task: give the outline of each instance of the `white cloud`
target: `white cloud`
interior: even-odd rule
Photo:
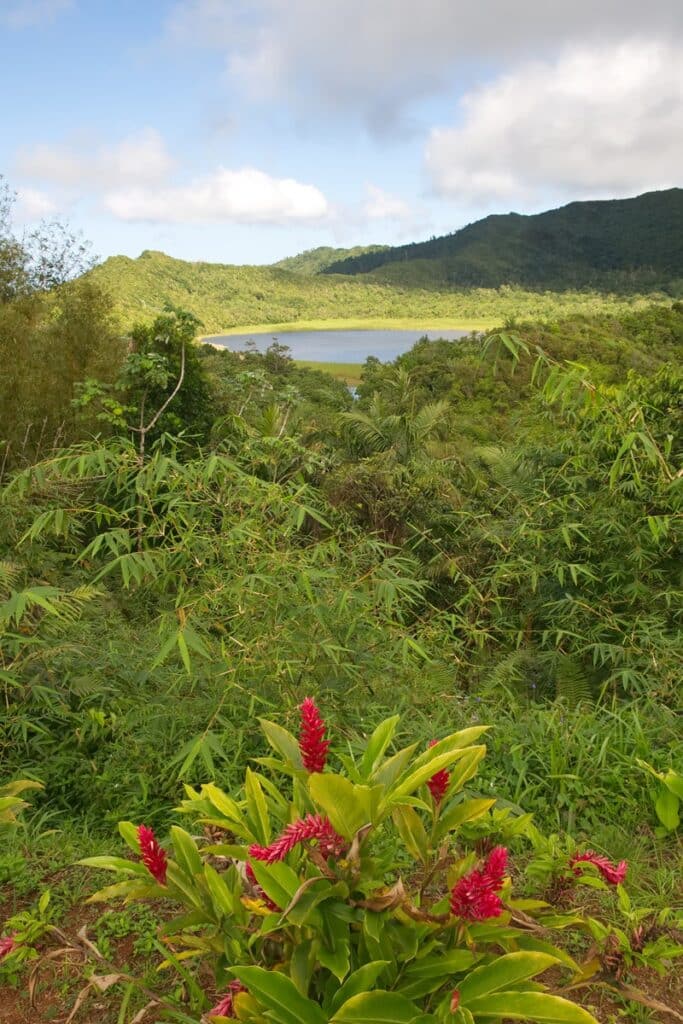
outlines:
[[[175,164],[168,153],[161,135],[153,129],[148,128],[131,135],[114,144],[103,144],[89,150],[85,147],[54,144],[38,144],[20,151],[15,163],[18,174],[36,180],[53,182],[65,186],[90,186],[113,187],[129,184],[143,185],[156,183],[164,180]]]
[[[399,197],[395,196],[372,184],[367,184],[366,189],[366,199],[363,205],[362,211],[365,218],[373,220],[414,221],[414,212],[411,206],[404,200]]]
[[[105,207],[118,218],[129,221],[152,221],[169,223],[226,221],[240,223],[276,224],[323,221],[330,213],[327,199],[317,187],[288,178],[274,178],[259,170],[249,167],[238,170],[220,168],[213,174],[197,179],[189,184],[158,189],[134,188],[112,192],[105,197]]]
[[[551,186],[557,195],[614,195],[680,184],[683,158],[683,44],[633,41],[610,46],[569,48],[555,63],[531,61],[462,97],[459,118],[455,126],[434,129],[426,149],[426,165],[437,193],[471,203],[537,198],[544,187]]]
[[[36,189],[22,188],[17,191],[17,203],[14,211],[18,220],[23,221],[39,220],[45,217],[50,216],[58,212],[58,205],[45,193]]]
[[[643,39],[666,38],[682,32],[679,0],[604,0],[574,0],[570,5],[536,0],[488,0],[479,4],[464,0],[378,0],[258,0],[179,0],[168,22],[166,35],[184,48],[192,44],[224,51],[228,70],[257,94],[288,99],[309,108],[318,104],[326,111],[348,111],[361,114],[378,131],[387,130],[412,100],[453,89],[453,81],[470,78],[485,65],[516,62],[537,55],[549,58],[563,46],[581,43],[601,45],[637,35]]]
[[[19,29],[39,25],[53,20],[60,14],[73,6],[73,0],[0,0],[0,22],[11,28]]]

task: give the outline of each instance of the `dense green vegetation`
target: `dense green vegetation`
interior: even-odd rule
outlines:
[[[671,302],[530,320],[460,342],[422,340],[391,364],[366,360],[356,400],[334,375],[293,363],[285,347],[239,354],[192,344],[199,325],[190,311],[161,303],[180,294],[169,284],[122,344],[95,275],[47,289],[26,275],[21,245],[8,238],[0,252],[15,272],[0,304],[0,336],[8,362],[23,337],[13,390],[26,396],[0,415],[4,457],[0,515],[0,809],[1,938],[18,944],[0,955],[0,976],[17,1008],[25,1007],[27,961],[50,946],[55,934],[70,967],[44,987],[69,1009],[89,974],[74,958],[93,955],[96,974],[114,978],[98,1019],[129,1024],[153,997],[159,1000],[146,1018],[196,1022],[226,989],[235,964],[252,995],[239,1002],[245,1014],[271,1010],[281,987],[303,999],[302,1020],[371,1020],[336,1012],[343,1000],[390,988],[397,1019],[449,1022],[500,1019],[513,1003],[477,1002],[473,950],[486,973],[525,964],[510,990],[528,1019],[589,1022],[585,1011],[546,1001],[530,980],[558,957],[581,983],[609,982],[613,1002],[600,1005],[594,990],[568,992],[605,1021],[662,1019],[626,985],[633,983],[674,1007],[680,995],[671,965],[680,951],[680,844],[681,426],[683,305]],[[453,924],[447,909],[460,880],[486,868],[492,847],[507,846],[518,903],[490,922]],[[247,897],[241,870],[249,843],[266,847],[294,818],[326,813],[346,856],[326,864],[319,845],[271,865],[256,858]],[[306,696],[316,696],[334,741],[333,767],[323,775],[304,773],[297,751],[298,707]],[[122,887],[104,892],[105,913],[82,902],[100,884],[74,862],[114,852],[120,859],[88,863],[122,873]],[[593,865],[580,883],[571,858],[588,849],[628,865],[628,894]],[[114,834],[120,820],[151,827],[175,849],[166,884],[166,854],[130,824],[121,828],[130,859]],[[131,263],[151,290],[159,264],[172,270],[178,261],[151,254]],[[42,407],[62,430],[20,445]],[[101,959],[80,941],[64,942],[85,924],[92,928]],[[362,988],[337,993],[350,968],[363,967]],[[442,806],[427,786],[441,770],[449,773]],[[151,910],[116,903],[124,895],[152,898]],[[511,883],[498,872],[492,892],[509,901]],[[267,900],[292,917],[283,929]],[[47,354],[53,374],[31,372]],[[464,1009],[448,1009],[459,985]],[[276,721],[262,736],[257,717]]]
[[[318,320],[374,321],[374,326],[400,326],[402,322],[426,330],[435,321],[442,327],[499,323],[510,317],[521,316],[537,319],[556,318],[576,312],[623,312],[657,301],[668,304],[671,300],[663,294],[646,297],[633,294],[627,296],[575,291],[550,292],[528,291],[506,285],[499,288],[435,289],[429,279],[413,283],[385,282],[363,276],[307,275],[269,267],[239,266],[184,262],[159,252],[145,252],[136,259],[120,256],[112,257],[91,272],[91,280],[111,296],[123,325],[128,328],[138,321],[151,322],[168,303],[188,310],[202,322],[204,334],[217,333],[232,327],[256,328]]]
[[[572,203],[559,209],[531,216],[515,214],[493,215],[446,236],[347,257],[322,268],[325,274],[370,274],[373,281],[416,288],[430,287],[439,290],[470,288],[494,288],[508,284],[530,289],[551,289],[584,288],[628,294],[636,292],[663,290],[674,296],[683,296],[683,188],[649,193],[633,199]]]

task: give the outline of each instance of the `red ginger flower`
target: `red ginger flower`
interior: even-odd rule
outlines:
[[[325,768],[330,741],[324,739],[325,733],[325,724],[313,699],[306,697],[300,706],[301,716],[301,725],[299,741],[299,747],[304,767],[311,773],[322,772]]]
[[[582,873],[579,868],[575,867],[576,863],[584,862],[591,863],[597,868],[604,879],[611,885],[617,885],[624,882],[628,868],[627,862],[623,860],[617,865],[613,864],[609,859],[596,853],[595,851],[589,850],[582,854],[575,854],[570,860],[569,864],[574,870],[574,874],[578,876]]]
[[[18,946],[18,944],[13,936],[9,936],[3,939],[0,939],[0,961],[14,951]]]
[[[304,818],[286,826],[280,838],[266,847],[255,844],[249,847],[249,857],[271,864],[282,861],[297,844],[315,839],[322,854],[326,858],[331,856],[339,857],[346,846],[345,840],[336,832],[328,818],[309,814]]]
[[[150,873],[159,884],[165,885],[167,872],[167,856],[165,851],[159,844],[152,829],[140,824],[137,830],[137,834],[140,847],[141,860]]]
[[[474,870],[459,879],[451,891],[450,907],[452,915],[470,921],[481,921],[498,916],[502,913],[503,905],[498,894],[503,885],[507,861],[507,850],[503,847],[496,847],[490,854],[481,870]]]
[[[433,799],[436,804],[440,803],[444,796],[448,788],[450,781],[450,772],[446,769],[442,769],[434,774],[427,782],[427,784]],[[429,744],[430,748],[437,744],[438,740],[432,740]]]
[[[240,982],[236,980],[228,984],[228,990],[215,1007],[208,1012],[208,1016],[221,1016],[231,1018],[235,1016],[234,1009],[234,998],[241,992],[247,991],[246,987]]]
[[[454,989],[451,996],[450,1007],[450,1011],[453,1015],[456,1013],[459,1007],[460,1003],[460,994],[458,989]]]

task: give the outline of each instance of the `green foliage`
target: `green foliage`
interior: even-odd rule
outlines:
[[[91,265],[85,245],[60,222],[41,223],[37,228],[18,237],[13,231],[11,219],[14,197],[0,175],[0,359],[3,369],[0,378],[0,480],[11,466],[26,463],[48,451],[52,446],[68,443],[79,435],[70,404],[76,382],[89,375],[111,380],[122,354],[108,296],[90,281],[75,278]]]
[[[356,327],[374,319],[374,326],[413,326],[425,330],[436,320],[443,326],[486,325],[521,316],[536,320],[561,317],[579,313],[609,313],[618,315],[654,302],[669,304],[671,297],[657,292],[644,282],[640,294],[619,295],[599,290],[567,290],[566,280],[557,291],[528,291],[517,286],[467,287],[454,290],[446,283],[435,289],[430,268],[425,276],[412,281],[389,282],[364,276],[309,275],[271,267],[226,265],[180,261],[160,252],[145,251],[136,259],[122,256],[110,257],[87,276],[113,297],[117,312],[126,328],[138,322],[150,323],[168,304],[188,310],[202,322],[207,333],[217,334],[229,328],[290,324],[295,330],[297,322],[336,319],[339,326],[356,321]]]
[[[169,431],[175,435],[186,434],[200,442],[206,439],[212,419],[211,398],[203,366],[193,342],[199,323],[193,315],[183,310],[167,307],[163,315],[157,317],[151,325],[137,324],[132,328],[129,350],[121,365],[116,381],[111,386],[89,378],[78,386],[78,395],[73,404],[80,409],[88,409],[95,401],[102,407],[97,419],[136,437],[141,460],[150,443]]]
[[[19,813],[28,806],[28,802],[22,799],[21,794],[29,790],[33,790],[42,788],[40,783],[27,780],[18,780],[0,786],[0,835],[16,825]]]
[[[69,443],[97,424],[94,419],[79,420],[71,403],[79,381],[89,377],[112,381],[123,356],[123,343],[117,333],[109,298],[89,280],[66,283],[53,293],[33,293],[0,305],[0,357],[3,367],[0,383],[0,476],[13,466],[27,464],[57,446]]]
[[[654,801],[654,807],[658,818],[666,834],[675,831],[680,823],[679,807],[683,798],[683,775],[672,768],[668,769],[665,773],[659,772],[643,760],[637,759],[638,765],[660,782]]]
[[[76,422],[84,437],[15,473],[0,500],[0,750],[4,778],[45,781],[0,864],[23,906],[45,874],[63,876],[67,860],[94,851],[113,821],[130,818],[173,830],[179,872],[194,858],[171,810],[183,785],[219,796],[218,818],[236,803],[258,841],[267,842],[295,814],[320,809],[347,835],[378,819],[361,846],[372,854],[378,887],[390,890],[400,876],[412,894],[435,852],[434,837],[446,820],[458,839],[452,855],[472,868],[478,853],[501,841],[515,851],[515,885],[534,898],[540,878],[554,900],[552,874],[581,844],[630,860],[629,892],[652,910],[642,945],[589,869],[567,891],[572,900],[599,900],[615,932],[584,931],[567,946],[578,958],[584,942],[596,941],[607,963],[615,942],[625,970],[651,968],[674,956],[653,919],[675,901],[675,779],[682,753],[677,717],[680,614],[680,379],[681,308],[674,304],[614,318],[577,316],[553,324],[510,324],[485,340],[421,342],[391,365],[367,360],[357,401],[333,377],[296,366],[279,344],[263,355],[192,348],[202,383],[196,405],[180,415],[184,380],[143,459],[135,434],[143,392],[151,420],[180,379],[177,357],[196,326],[177,310],[153,327],[141,328],[119,392],[91,381],[85,389],[110,401],[105,436],[87,439],[98,420]],[[391,743],[424,751],[432,737],[478,727],[490,720],[489,754],[433,825],[422,780],[433,767],[415,751],[407,800],[383,817],[374,786],[409,783],[408,762],[385,763]],[[426,977],[399,992],[376,962],[394,958],[406,976],[417,968],[398,908],[386,908],[390,939],[377,934],[368,963],[349,940],[359,970],[316,993],[329,1015],[351,1020],[376,1010],[367,993],[386,991],[420,1008]],[[252,723],[254,713],[290,723],[304,687],[326,695],[344,771],[323,787],[296,768],[276,785],[273,760],[296,765],[297,744],[282,725],[264,724],[275,758]],[[248,904],[235,853],[210,853],[215,845],[239,846],[239,833],[224,821],[190,828],[203,866],[200,896],[225,899],[221,878],[247,921],[272,931],[249,931],[260,950],[270,950],[281,930]],[[327,933],[304,936],[289,979],[302,997],[310,939],[323,943],[320,971],[342,970],[342,926],[334,920]],[[163,947],[198,1012],[206,1007],[185,925],[186,959]],[[125,912],[101,938],[111,951],[131,923]],[[286,861],[292,872],[321,870],[311,852]],[[525,877],[523,845],[528,841],[545,867]],[[289,891],[291,876],[269,872],[258,883]],[[222,966],[271,967],[248,955],[238,962],[231,947]],[[43,856],[56,829],[68,854]],[[301,909],[317,899],[318,880],[300,895]],[[551,828],[557,837],[541,848],[539,828]],[[243,764],[258,759],[240,791]],[[439,895],[427,886],[417,909]],[[141,919],[148,957],[152,927]],[[264,978],[250,975],[256,999]],[[78,884],[67,872],[72,903]],[[207,413],[204,429],[190,417]]]
[[[237,1017],[246,1021],[268,1017],[284,1024],[306,1021],[416,1021],[469,1022],[501,1017],[585,1024],[595,1020],[590,1013],[534,980],[553,966],[581,979],[584,969],[546,939],[539,943],[525,922],[536,921],[546,936],[552,928],[599,926],[578,914],[560,915],[546,902],[515,899],[503,873],[493,887],[504,895],[492,914],[455,916],[449,904],[449,892],[477,861],[459,842],[459,825],[484,815],[494,801],[463,801],[462,789],[473,779],[486,748],[477,744],[482,727],[452,733],[418,755],[415,742],[395,752],[390,748],[399,721],[397,716],[380,723],[356,757],[342,756],[343,772],[306,773],[296,738],[274,722],[261,723],[273,754],[258,761],[267,774],[247,769],[244,789],[231,798],[212,783],[188,791],[180,810],[222,837],[201,846],[183,828],[171,828],[174,857],[153,877],[147,864],[116,857],[87,858],[84,865],[112,871],[120,880],[92,895],[91,900],[168,898],[181,912],[162,926],[170,966],[205,961],[211,965],[218,992],[233,978],[243,986],[233,997]],[[287,851],[269,860],[256,854],[270,841],[305,822],[320,822],[319,837],[290,843]],[[137,858],[142,854],[138,829],[124,821],[120,833]],[[448,772],[446,793],[435,802],[425,784],[439,772]],[[192,985],[194,1009],[206,1010],[211,1001]],[[325,847],[330,826],[336,831],[332,850]]]

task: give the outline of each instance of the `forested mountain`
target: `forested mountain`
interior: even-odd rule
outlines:
[[[433,288],[494,287],[509,283],[526,287],[563,289],[581,287],[623,292],[663,289],[674,295],[683,294],[683,188],[674,188],[622,200],[575,202],[561,208],[535,215],[510,214],[489,216],[451,234],[418,243],[413,243],[347,258],[324,268],[323,273],[353,275],[371,273],[377,280]]]

